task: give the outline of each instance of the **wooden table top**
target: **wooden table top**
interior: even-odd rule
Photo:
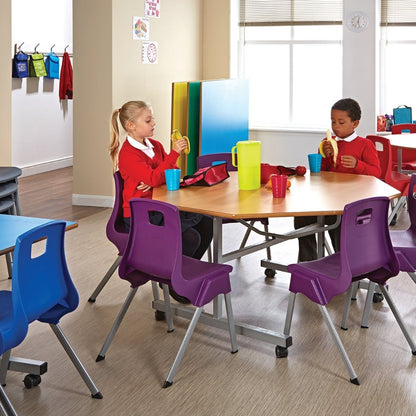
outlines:
[[[263,185],[258,190],[248,191],[242,191],[238,189],[238,179],[237,172],[230,172],[230,178],[221,183],[211,187],[193,186],[182,188],[177,191],[167,191],[164,185],[153,190],[153,199],[173,204],[181,210],[228,218],[290,217],[295,216],[328,215],[341,215],[345,205],[360,199],[378,196],[386,196],[392,199],[401,196],[399,191],[376,178],[371,176],[328,172],[308,173],[304,176],[290,176],[291,187],[287,192],[285,198],[273,198],[272,192]]]

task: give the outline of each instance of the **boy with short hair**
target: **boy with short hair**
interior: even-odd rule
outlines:
[[[338,150],[336,161],[333,160],[334,150],[329,140],[324,138],[322,148],[325,155],[322,160],[321,170],[337,172],[370,175],[380,178],[381,172],[380,165],[376,149],[373,143],[368,139],[358,136],[355,130],[359,123],[361,116],[361,110],[359,104],[354,100],[350,98],[346,98],[338,101],[331,107],[331,122],[332,130],[335,134]],[[298,262],[314,260],[318,258],[317,251],[317,247],[315,235],[304,236],[299,238],[299,251]],[[310,216],[306,217],[294,217],[294,223],[295,229],[317,222],[317,216]],[[333,247],[335,251],[339,251],[340,239],[340,226],[329,231]],[[336,216],[325,216],[325,224],[333,224],[336,220]]]

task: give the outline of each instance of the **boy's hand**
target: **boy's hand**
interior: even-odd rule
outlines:
[[[351,156],[348,156],[344,155],[346,156],[341,156],[341,163],[343,167],[352,169],[356,167],[357,163],[357,159],[355,157]]]
[[[324,140],[323,143],[323,150],[325,154],[325,157],[332,157],[334,153],[334,150],[331,144],[328,140]]]
[[[143,182],[141,182],[140,185],[138,185],[136,189],[139,190],[140,190],[144,193],[149,191],[151,188],[152,187],[148,185]]]

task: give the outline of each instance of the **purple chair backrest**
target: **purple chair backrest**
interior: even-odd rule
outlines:
[[[353,278],[362,275],[370,273],[383,284],[387,278],[397,275],[399,271],[399,266],[391,243],[388,225],[388,219],[389,199],[386,197],[376,197],[362,200],[346,205],[344,209],[341,232],[341,258],[342,268],[349,267]]]
[[[197,156],[197,169],[203,168],[209,166],[211,166],[213,162],[221,161],[225,161],[227,164],[227,170],[230,171],[237,171],[237,167],[233,166],[232,163],[232,157],[231,152],[229,153],[215,153]]]
[[[122,192],[124,183],[119,171],[116,171],[113,176],[114,176],[115,186],[115,199],[113,209],[110,217],[107,224],[106,229],[106,234],[108,239],[116,246],[119,251],[120,256],[124,251],[125,246],[127,243],[128,233],[126,232],[125,227],[123,220],[122,201]]]
[[[414,235],[416,235],[416,194],[415,196],[416,188],[415,190],[416,184],[416,173],[415,173],[411,175],[411,176],[407,198],[407,206],[411,225],[410,226],[411,229]]]
[[[129,236],[126,248],[119,269],[120,277],[130,281],[136,286],[144,283],[150,279],[147,275],[155,276],[162,279],[170,280],[172,276],[177,270],[181,271],[182,267],[182,241],[181,224],[177,207],[163,202],[142,198],[134,198],[130,200],[131,218],[131,224]],[[149,216],[149,211],[155,211],[163,213],[163,225],[157,225],[151,224]]]

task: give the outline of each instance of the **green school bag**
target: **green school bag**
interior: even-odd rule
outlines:
[[[45,66],[44,58],[43,54],[37,53],[30,55],[29,64],[29,76],[32,77],[39,77],[46,76],[47,74]]]

